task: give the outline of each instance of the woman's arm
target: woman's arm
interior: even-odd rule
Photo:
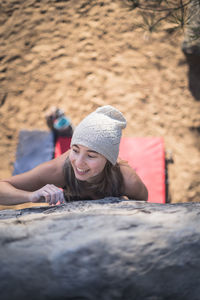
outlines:
[[[120,169],[122,173],[124,179],[125,191],[125,195],[123,196],[127,196],[130,199],[147,201],[148,199],[148,191],[146,187],[140,178],[136,173],[128,164],[129,163],[120,163]]]
[[[66,159],[69,153],[67,152],[57,158],[50,161],[46,162],[27,172],[19,175],[14,176],[8,179],[2,180],[0,182],[0,204],[7,205],[11,205],[23,203],[28,202],[32,202],[45,201],[54,204],[59,201],[63,202],[63,193],[59,188],[64,186],[65,184],[63,172],[63,166]]]

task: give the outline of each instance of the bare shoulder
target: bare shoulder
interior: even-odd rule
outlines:
[[[138,175],[137,175],[135,171],[128,163],[129,162],[121,161],[119,162],[121,173],[122,173],[125,185],[126,186],[132,185],[133,181],[140,179]]]
[[[119,160],[120,169],[123,176],[125,188],[125,196],[126,196],[131,199],[140,200],[144,200],[146,201],[148,197],[148,193],[147,189],[145,185],[141,179],[137,174],[135,170],[126,162],[121,160]]]
[[[41,164],[35,168],[25,173],[17,175],[5,180],[6,181],[12,184],[15,188],[31,191],[38,189],[43,186],[47,184],[53,184],[59,187],[60,187],[64,186],[65,182],[63,170],[63,167],[66,160],[69,155],[69,151],[66,152],[60,156],[47,162]]]

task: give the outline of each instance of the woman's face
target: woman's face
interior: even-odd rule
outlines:
[[[73,145],[70,151],[69,158],[75,174],[75,176],[78,180],[87,181],[91,178],[101,173],[103,170],[106,164],[107,160],[105,157],[98,153],[94,151],[93,151],[86,147],[81,145]]]

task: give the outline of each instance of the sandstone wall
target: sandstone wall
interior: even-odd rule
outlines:
[[[126,300],[164,300],[168,299],[193,300],[198,300],[200,292],[200,279],[199,275],[200,263],[200,207],[200,203],[170,204],[164,205],[133,201],[122,201],[117,198],[106,198],[98,201],[86,201],[70,203],[59,207],[44,207],[21,210],[5,210],[0,212],[0,290],[1,300],[20,299],[30,299],[100,300],[113,300],[117,299]]]

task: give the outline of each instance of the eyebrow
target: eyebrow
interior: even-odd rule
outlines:
[[[91,152],[96,154],[100,154],[99,153],[93,150],[87,150],[87,152]]]
[[[91,149],[87,150],[87,152],[98,154],[99,153],[93,150],[89,150]],[[77,145],[75,143],[73,146],[77,147],[79,149],[81,148]]]

